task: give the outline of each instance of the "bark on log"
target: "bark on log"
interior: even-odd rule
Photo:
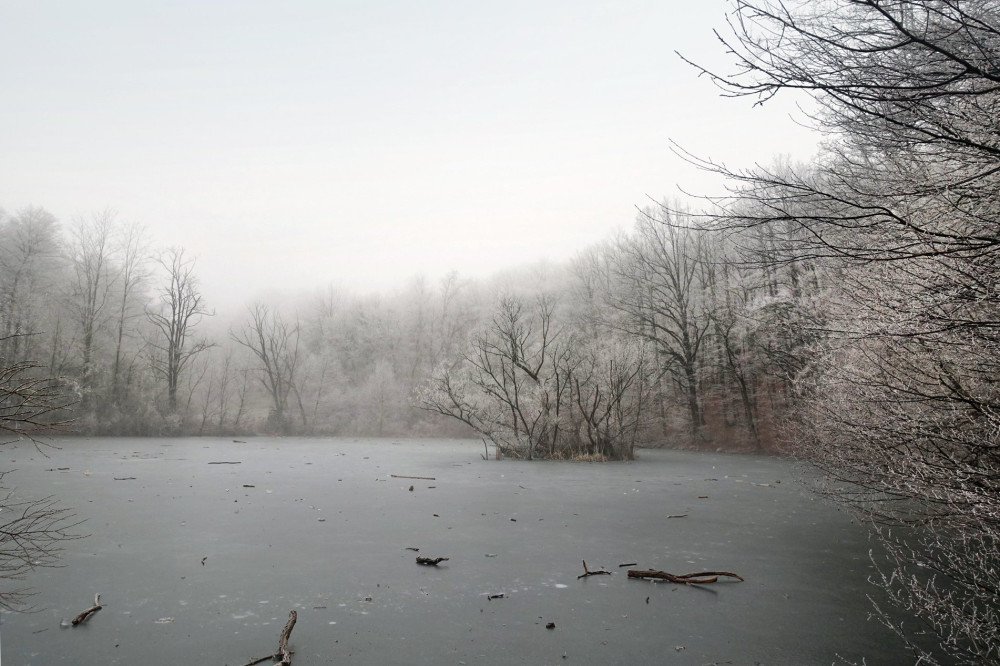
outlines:
[[[719,576],[723,576],[735,578],[742,582],[744,579],[737,574],[731,572],[713,571],[698,572],[679,575],[671,574],[663,571],[655,570],[629,570],[627,573],[628,578],[645,579],[661,579],[680,584],[705,584],[717,582]]]
[[[104,607],[100,604],[100,593],[95,594],[94,602],[93,606],[85,610],[76,616],[72,621],[72,625],[75,626],[87,620],[92,615]]]
[[[294,609],[289,612],[289,618],[280,636],[279,640],[278,651],[273,654],[251,660],[244,666],[253,666],[269,659],[277,662],[278,666],[290,666],[293,652],[289,650],[288,644],[291,633],[297,620],[297,613]]]
[[[288,646],[290,635],[297,620],[297,611],[291,610],[289,614],[289,618],[282,632],[279,642],[279,652],[282,658],[278,666],[290,666],[291,662],[291,653]]]

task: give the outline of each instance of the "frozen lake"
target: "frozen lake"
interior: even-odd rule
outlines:
[[[812,665],[866,659],[868,664],[912,664],[898,639],[869,616],[869,541],[846,513],[814,498],[795,479],[796,469],[786,461],[750,456],[642,450],[634,463],[484,462],[482,442],[279,438],[225,439],[61,439],[45,458],[26,443],[4,447],[0,467],[17,470],[6,481],[23,495],[56,495],[85,519],[88,538],[68,543],[61,568],[40,570],[31,576],[38,613],[3,613],[0,640],[2,663],[13,665],[165,665],[202,663],[238,665],[273,652],[290,610],[299,614],[291,639],[294,664],[658,664]],[[626,579],[626,562],[679,574],[704,570],[733,571],[746,579],[698,587]],[[90,606],[97,592],[105,607],[77,628],[59,625]],[[423,556],[451,558],[437,567],[418,567],[412,546]],[[582,562],[615,573],[581,579]],[[431,480],[394,478],[390,475],[435,477]]]

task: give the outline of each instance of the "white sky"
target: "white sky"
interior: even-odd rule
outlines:
[[[753,109],[749,100],[728,100],[673,53],[724,69],[726,58],[711,30],[724,27],[724,0],[417,1],[327,0],[277,2],[200,0],[172,2],[3,0],[0,8],[0,203],[9,213],[27,205],[44,206],[64,222],[111,207],[121,219],[142,222],[158,245],[179,245],[198,257],[198,271],[210,302],[243,304],[272,289],[310,289],[331,283],[359,291],[388,289],[422,273],[432,280],[453,269],[471,278],[542,259],[559,261],[633,223],[636,204],[679,195],[678,186],[703,193],[719,188],[669,151],[671,138],[693,152],[746,167],[784,153],[803,160],[812,154],[816,138],[790,120],[791,102]]]

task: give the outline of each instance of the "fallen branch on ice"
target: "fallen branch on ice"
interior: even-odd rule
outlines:
[[[278,651],[271,655],[269,655],[249,661],[245,666],[253,666],[269,659],[276,661],[280,659],[277,666],[290,666],[293,652],[289,650],[288,643],[291,633],[297,620],[297,613],[294,609],[289,612],[289,618],[280,636],[279,640]]]
[[[660,579],[679,584],[705,584],[717,582],[719,576],[723,576],[735,578],[742,582],[744,579],[735,573],[718,571],[712,571],[700,572],[676,575],[657,570],[629,570],[627,573],[628,578],[645,579]]]
[[[85,610],[76,616],[72,621],[72,625],[75,626],[87,620],[92,615],[104,607],[100,604],[100,593],[95,594],[94,602],[93,606]]]
[[[584,570],[584,573],[578,576],[578,579],[594,575],[611,575],[612,572],[607,571],[603,569],[594,571],[589,570],[584,559],[582,562]]]
[[[428,558],[430,557],[417,556],[416,559],[416,563],[420,565],[431,566],[437,566],[441,562],[450,560],[450,558],[446,557]]]

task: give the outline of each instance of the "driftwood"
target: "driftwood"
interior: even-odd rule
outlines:
[[[677,575],[657,570],[629,570],[627,573],[628,578],[643,579],[660,579],[679,584],[705,584],[717,582],[719,576],[723,576],[735,578],[742,582],[744,579],[737,574],[729,572],[717,571],[711,571],[699,572]]]
[[[450,558],[446,557],[428,558],[430,557],[417,556],[416,559],[416,563],[420,565],[431,566],[437,566],[441,562],[450,560]]]
[[[426,480],[436,480],[436,477],[414,476],[401,475],[389,474],[393,478],[407,479]]]
[[[270,655],[248,661],[245,666],[253,666],[269,659],[278,663],[278,666],[290,666],[293,652],[289,650],[288,644],[291,633],[297,620],[297,613],[294,609],[289,612],[289,618],[280,636],[279,640],[278,651]]]
[[[594,571],[589,570],[584,559],[582,562],[584,570],[584,573],[578,576],[578,580],[579,579],[594,575],[611,575],[612,572],[607,571],[603,569]]]
[[[72,625],[75,626],[87,620],[92,615],[104,607],[100,604],[100,593],[95,594],[94,602],[93,606],[85,610],[76,616],[72,621]]]

